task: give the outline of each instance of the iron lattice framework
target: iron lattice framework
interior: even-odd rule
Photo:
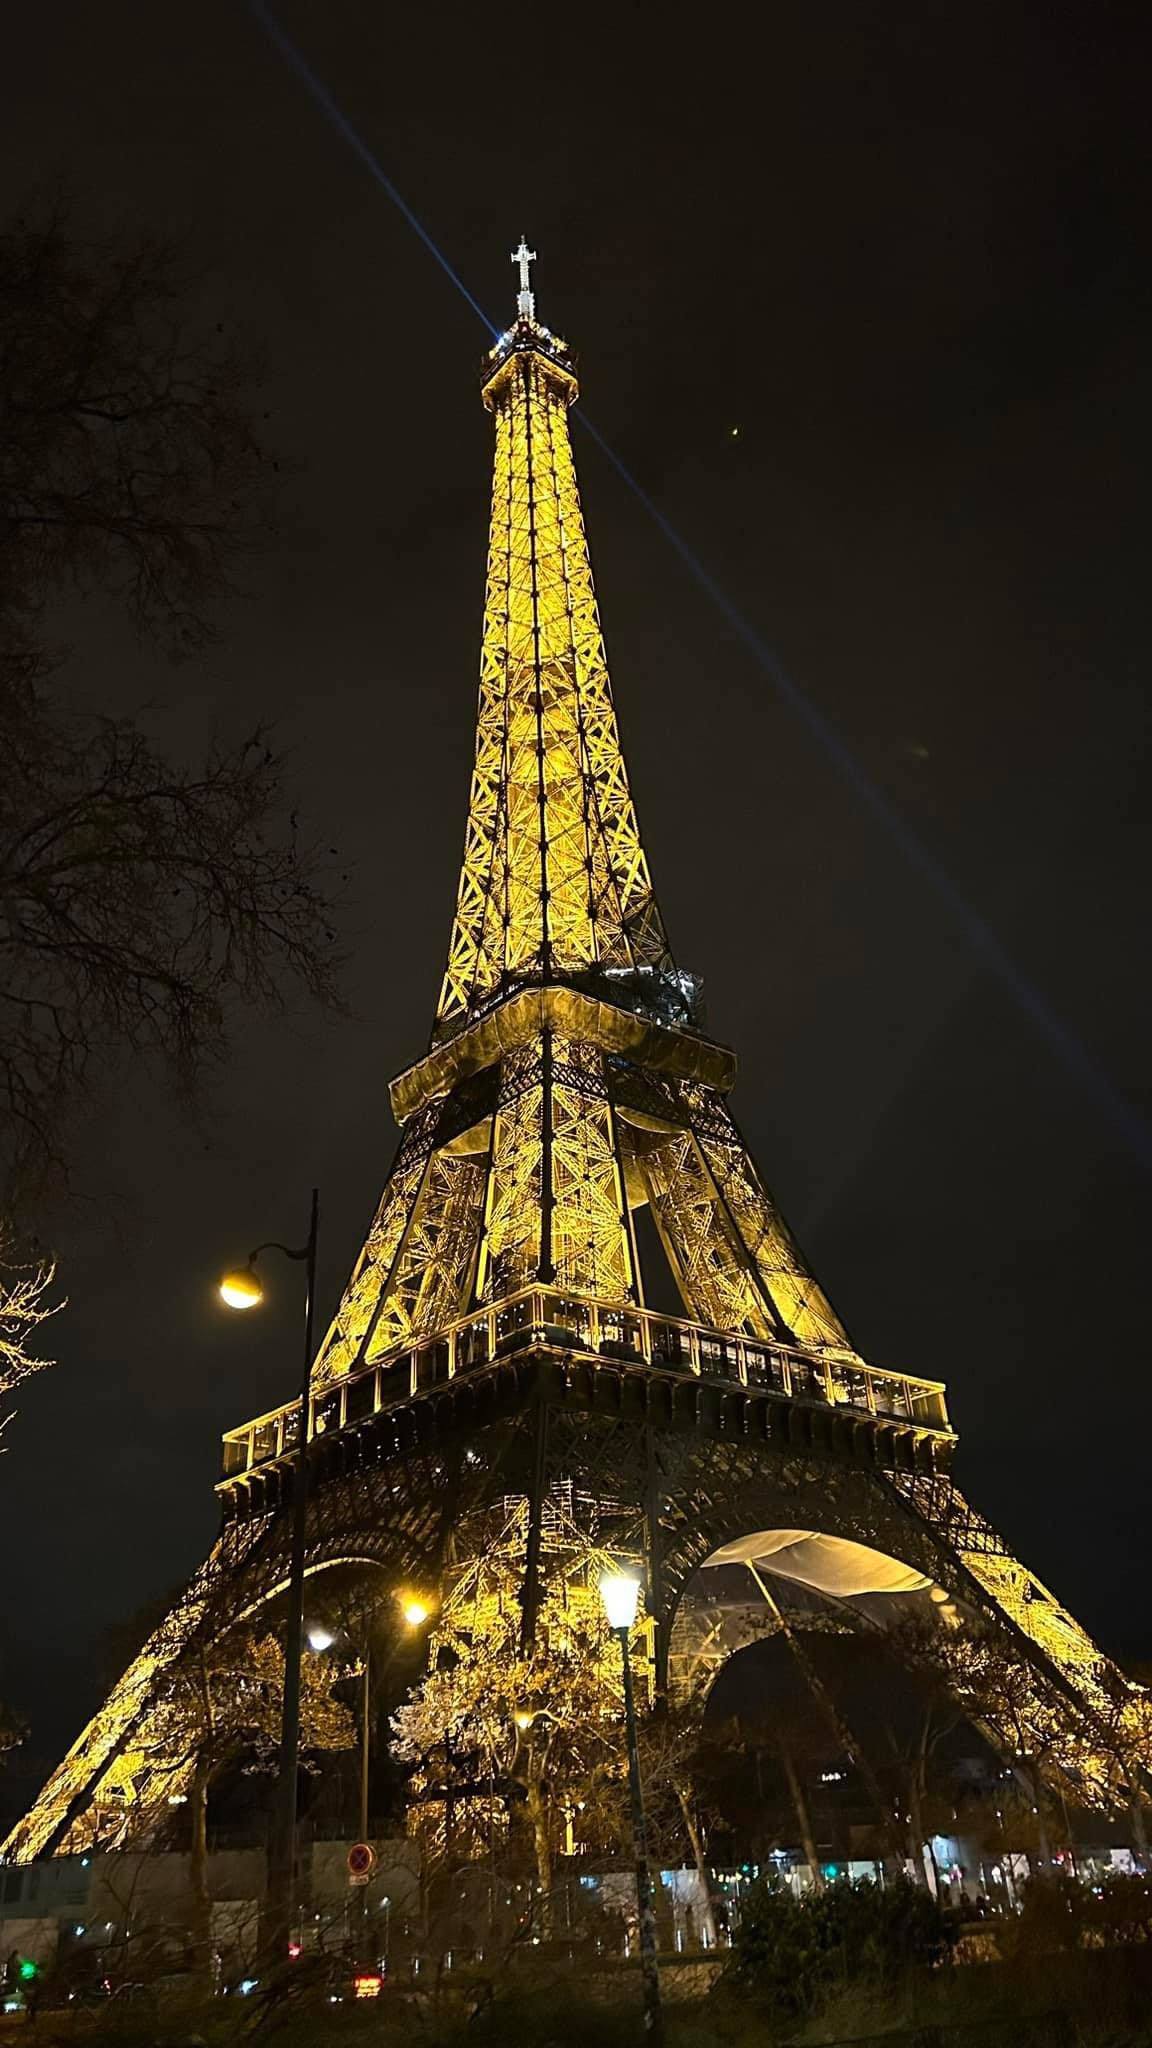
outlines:
[[[646,862],[621,751],[570,443],[568,409],[577,392],[573,366],[562,344],[527,326],[512,348],[499,347],[483,393],[495,420],[496,443],[475,764],[456,916],[436,1025],[438,1039],[451,1034],[505,989],[529,981],[544,985],[591,968],[668,970],[672,962]]]
[[[428,1053],[391,1084],[401,1143],[367,1240],[315,1362],[309,1449],[309,1571],[356,1562],[390,1580],[444,1581],[455,1626],[469,1533],[496,1521],[506,1576],[509,1528],[523,1530],[521,1604],[527,1645],[549,1571],[572,1571],[571,1546],[644,1562],[653,1690],[701,1691],[722,1656],[757,1632],[746,1597],[727,1618],[701,1583],[714,1552],[752,1530],[818,1530],[893,1558],[1012,1641],[1029,1676],[1025,1717],[1039,1744],[1058,1723],[1079,1743],[1079,1782],[1093,1798],[1119,1797],[1117,1766],[1100,1734],[1127,1683],[957,1491],[948,1471],[953,1445],[941,1385],[866,1365],[800,1255],[727,1107],[735,1058],[698,1029],[695,979],[676,968],[652,887],[619,741],[568,430],[577,377],[569,348],[539,323],[525,282],[517,321],[487,358],[482,393],[495,422],[495,458],[476,746],[462,873],[443,988]],[[209,1560],[7,1841],[6,1855],[20,1859],[124,1835],[146,1824],[157,1776],[150,1701],[171,1663],[284,1589],[296,1405],[228,1432],[221,1490],[225,1526]],[[645,1308],[633,1215],[647,1204],[684,1304],[682,1319]]]

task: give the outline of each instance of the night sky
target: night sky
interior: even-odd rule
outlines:
[[[856,1342],[871,1358],[949,1381],[964,1487],[1110,1651],[1152,1655],[1147,1596],[1148,973],[1146,947],[1149,320],[1141,151],[1148,54],[1128,8],[798,4],[674,14],[649,8],[394,8],[361,0],[284,0],[278,17],[477,299],[503,323],[514,311],[513,244],[531,239],[540,316],[578,349],[591,421],[859,767],[891,823],[854,785],[586,433],[575,442],[620,718],[645,840],[678,961],[705,976],[709,1028],[742,1058],[734,1105],[765,1173]],[[178,233],[201,274],[202,310],[264,349],[270,438],[290,465],[276,538],[208,658],[171,668],[98,608],[51,623],[75,648],[68,684],[90,705],[135,710],[178,753],[272,716],[293,752],[304,828],[345,869],[349,1016],[235,1017],[235,1054],[195,1119],[140,1070],[94,1110],[76,1154],[77,1204],[51,1221],[70,1304],[52,1331],[60,1365],[26,1390],[4,1462],[3,1692],[30,1713],[46,1760],[79,1728],[108,1673],[101,1632],[188,1575],[213,1539],[219,1432],[291,1396],[298,1369],[298,1271],[269,1266],[270,1312],[234,1320],[213,1299],[214,1274],[262,1237],[302,1238],[312,1181],[323,1189],[322,1314],[329,1315],[371,1215],[394,1145],[386,1082],[425,1046],[449,932],[471,765],[491,430],[476,393],[482,326],[242,2],[45,4],[8,19],[0,161],[8,204],[63,189],[96,225]],[[994,936],[1016,986],[973,936],[972,919]]]

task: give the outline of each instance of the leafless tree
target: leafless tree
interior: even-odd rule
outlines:
[[[261,733],[192,769],[170,763],[127,720],[83,719],[37,698],[5,705],[0,697],[5,757],[0,809],[0,1162],[11,1202],[25,1200],[50,1166],[58,1168],[77,1100],[128,1055],[162,1054],[185,1088],[225,1050],[230,1003],[275,1003],[287,977],[321,1000],[334,1000],[336,960],[327,903],[282,800],[282,765]]]
[[[640,1727],[641,1765],[651,1845],[659,1852],[667,1851],[669,1859],[680,1858],[693,1864],[700,1884],[702,1929],[707,1947],[716,1947],[715,1878],[707,1847],[707,1828],[717,1809],[707,1796],[701,1762],[704,1739],[700,1715],[690,1708],[668,1705],[663,1711],[645,1718]]]
[[[235,587],[238,564],[267,523],[273,462],[262,443],[253,398],[256,367],[216,323],[205,333],[191,312],[195,287],[172,247],[147,238],[125,245],[81,235],[67,219],[51,216],[12,224],[0,237],[0,607],[6,622],[36,620],[55,592],[114,594],[126,602],[135,624],[176,652],[189,653],[215,637],[214,605]]]
[[[494,1552],[464,1582],[467,1596],[448,1604],[436,1627],[431,1667],[393,1718],[392,1754],[411,1769],[411,1825],[431,1871],[454,1867],[461,1855],[494,1857],[496,1845],[526,1834],[531,1846],[541,1933],[551,1934],[555,1859],[571,1833],[590,1844],[615,1825],[622,1782],[620,1660],[596,1599],[580,1600],[557,1574],[543,1589],[534,1649],[523,1654],[515,1553]]]
[[[10,1751],[20,1746],[26,1738],[28,1731],[27,1725],[19,1713],[0,1699],[0,1760]]]
[[[1149,1850],[1147,1815],[1152,1774],[1152,1690],[1147,1667],[1141,1668],[1138,1676],[1123,1678],[1115,1686],[1101,1720],[1101,1745],[1109,1760],[1114,1796],[1128,1805],[1136,1852],[1143,1869],[1148,1870],[1152,1861]]]
[[[163,1677],[156,1701],[153,1738],[156,1768],[141,1809],[141,1826],[157,1825],[174,1793],[190,1805],[191,1890],[194,1937],[200,1959],[206,1958],[210,1923],[208,1872],[208,1802],[212,1787],[230,1764],[240,1761],[255,1769],[268,1768],[276,1759],[281,1733],[284,1660],[280,1642],[251,1625],[240,1625],[216,1641],[200,1644]],[[305,1659],[301,1668],[301,1742],[305,1751],[333,1751],[351,1747],[355,1740],[355,1719],[331,1691],[339,1672],[318,1669],[316,1660]]]
[[[30,1349],[33,1332],[58,1310],[60,1303],[48,1299],[56,1268],[50,1260],[20,1255],[14,1236],[0,1221],[0,1438],[11,1417],[10,1397],[17,1385],[50,1362]]]
[[[950,1737],[964,1722],[964,1714],[942,1684],[930,1682],[927,1672],[919,1670],[920,1682],[911,1718],[899,1724],[889,1719],[883,1726],[885,1777],[892,1782],[895,1795],[893,1803],[903,1835],[904,1860],[910,1866],[914,1883],[926,1890],[925,1849],[935,1871],[934,1835],[947,1835],[955,1818],[952,1778],[940,1753]],[[936,1869],[936,1891],[940,1895],[940,1877]]]
[[[983,1732],[1008,1765],[1019,1788],[1020,1819],[1030,1820],[1035,1849],[1045,1867],[1052,1863],[1052,1831],[1058,1794],[1075,1797],[1082,1780],[1080,1751],[1098,1742],[1099,1732],[1086,1716],[1080,1726],[1068,1715],[1067,1702],[1053,1692],[1005,1630],[974,1620],[944,1628],[910,1619],[894,1634],[901,1653],[913,1669],[936,1676],[968,1719]]]
[[[65,1163],[74,1111],[127,1056],[163,1055],[185,1088],[224,1052],[232,1004],[275,1004],[289,984],[331,1002],[338,968],[324,872],[299,833],[282,761],[262,730],[193,764],[165,759],[137,720],[81,714],[69,700],[65,656],[48,638],[54,608],[62,598],[109,597],[126,606],[137,631],[174,653],[193,653],[216,635],[218,603],[235,589],[238,566],[266,525],[272,463],[260,442],[253,368],[220,330],[199,333],[177,258],[161,245],[91,243],[53,219],[0,233],[0,1216],[24,1215]]]

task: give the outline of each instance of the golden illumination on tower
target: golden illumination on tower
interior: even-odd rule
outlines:
[[[571,351],[536,318],[523,242],[517,320],[488,354],[482,388],[496,434],[476,746],[464,854],[447,964],[429,1055],[393,1083],[392,1100],[405,1133],[370,1236],[316,1365],[317,1386],[434,1335],[455,1318],[543,1281],[623,1307],[643,1301],[631,1210],[649,1204],[687,1312],[721,1330],[845,1350],[849,1341],[762,1184],[723,1100],[736,1069],[732,1054],[702,1037],[695,1018],[695,981],[674,966],[641,843],[614,711],[571,448],[568,411],[578,391]]]
[[[494,349],[483,397],[494,416],[496,441],[475,761],[457,909],[435,1032],[443,1038],[497,993],[522,981],[559,979],[588,968],[672,965],[640,837],[621,750],[570,442],[568,411],[578,388],[567,348],[531,318],[522,317]]]
[[[915,1569],[1005,1638],[1018,1750],[1050,1751],[1059,1733],[1068,1788],[1114,1804],[1149,1770],[1152,1709],[960,1495],[947,1470],[953,1443],[942,1387],[861,1360],[797,1248],[728,1108],[736,1058],[702,1033],[695,979],[674,966],[641,844],[616,724],[568,431],[577,378],[570,350],[537,320],[523,241],[516,320],[487,357],[482,390],[496,431],[475,763],[457,905],[430,1049],[390,1087],[401,1140],[371,1229],[314,1365],[308,1460],[308,1570],[351,1558],[395,1570],[395,1626],[428,1633],[430,1667],[395,1730],[418,1791],[417,1826],[430,1852],[491,1847],[513,1813],[496,1784],[514,1779],[533,1818],[538,1869],[575,1850],[573,1790],[620,1713],[620,1665],[597,1590],[608,1568],[645,1576],[644,1669],[650,1697],[690,1597],[695,1547],[706,1524],[715,1549],[755,1529],[850,1530]],[[223,1529],[212,1555],[6,1842],[9,1859],[140,1837],[161,1768],[166,1792],[182,1793],[163,1716],[166,1678],[283,1589],[291,1553],[298,1401],[226,1435]],[[683,1318],[645,1307],[633,1212],[647,1207],[683,1303]],[[231,1274],[225,1293],[239,1307],[259,1298],[254,1275]]]

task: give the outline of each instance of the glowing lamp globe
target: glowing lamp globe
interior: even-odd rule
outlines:
[[[255,1271],[250,1267],[227,1272],[219,1282],[218,1292],[223,1301],[233,1309],[246,1310],[259,1305],[263,1298],[263,1288]]]
[[[610,1627],[615,1630],[630,1630],[635,1621],[641,1584],[636,1576],[620,1573],[607,1573],[601,1578],[599,1589],[604,1609]]]
[[[316,1653],[322,1653],[332,1647],[335,1639],[332,1633],[320,1624],[310,1626],[307,1632],[307,1638],[310,1648]]]
[[[430,1610],[426,1603],[416,1597],[405,1601],[402,1610],[403,1619],[409,1627],[419,1627],[429,1618]]]

